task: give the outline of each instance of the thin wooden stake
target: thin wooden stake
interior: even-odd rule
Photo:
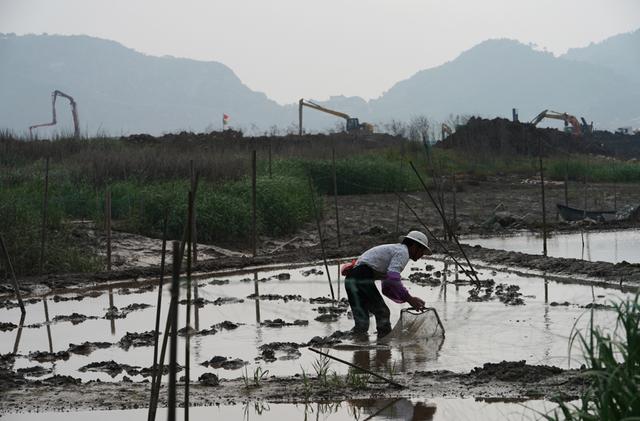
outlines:
[[[197,216],[195,200],[195,193],[193,193],[194,198],[192,199],[193,203],[192,208],[192,231],[191,235],[193,266],[197,265],[198,259],[197,234],[197,226],[196,222],[197,220]],[[194,167],[193,160],[191,160],[190,170],[191,172],[191,191],[195,192],[196,173]]]
[[[455,242],[466,261],[479,286],[480,281],[475,270],[472,265],[460,243],[457,237],[453,232],[450,227],[443,212],[439,207],[425,183],[417,170],[412,162],[410,160],[410,165],[415,173],[432,203],[440,215],[442,219],[443,223],[445,227],[448,231]]]
[[[393,381],[374,372],[344,360],[323,352],[310,347],[309,346],[309,350],[347,365],[367,373],[388,383],[393,386],[400,388],[405,388],[405,386]]]
[[[321,248],[322,257],[324,262],[325,269],[329,283],[332,300],[335,301],[334,289],[333,289],[330,272],[328,266],[325,251],[323,238],[320,223],[320,218],[317,209],[314,197],[313,185],[312,182],[311,177],[309,177],[309,190],[312,203],[312,206],[316,222]]]
[[[452,176],[452,209],[453,225],[454,233],[457,233],[458,228],[456,200],[456,190],[457,190],[455,173],[453,173]]]
[[[272,178],[272,142],[271,137],[269,137],[268,144],[268,156],[269,174],[269,178]]]
[[[158,354],[159,332],[160,320],[162,301],[162,296],[164,280],[166,253],[167,234],[168,216],[167,212],[165,211],[163,226],[163,233],[161,253],[160,274],[158,286],[158,294],[154,335],[154,349],[151,382],[151,388],[152,392],[150,396],[149,414],[151,414],[151,409],[154,402],[154,396],[153,392],[155,389],[156,373],[158,365]]]
[[[171,305],[174,309],[170,312],[172,317],[170,331],[169,360],[168,409],[168,421],[176,421],[176,401],[177,364],[177,348],[178,312],[179,288],[180,266],[181,255],[180,250],[180,245],[178,241],[173,241],[172,245],[173,267],[171,294]]]
[[[0,243],[7,268],[8,268],[11,275],[12,281],[17,299],[22,313],[23,314],[27,313],[23,302],[14,270],[4,238],[0,233]]]
[[[341,247],[340,226],[339,221],[338,202],[337,195],[338,197],[337,182],[336,168],[335,153],[335,148],[332,148],[332,169],[333,183],[334,203],[336,223],[337,239],[337,243],[338,247]]]
[[[50,353],[53,353],[52,338],[50,325],[50,321],[48,307],[46,295],[43,299],[44,308],[46,325],[48,338],[49,350]]]
[[[543,245],[543,256],[547,257],[547,236],[546,213],[545,193],[544,178],[543,170],[542,147],[543,149],[541,138],[538,138],[539,148],[539,166],[541,187],[542,221]]]
[[[46,232],[47,217],[48,205],[48,190],[49,168],[49,157],[47,157],[45,164],[45,170],[44,189],[42,211],[42,217],[41,236],[39,270],[41,276],[44,272],[45,254]]]
[[[255,148],[252,152],[252,196],[251,200],[252,212],[252,254],[255,258],[257,254],[257,221],[256,198],[257,193],[256,190],[257,179],[256,158],[256,152]]]
[[[111,271],[111,251],[112,253],[111,246],[111,192],[108,186],[106,191],[105,206],[105,215],[106,231],[107,249],[106,253],[107,253],[106,257],[107,261],[107,271]]]
[[[254,273],[254,286],[255,304],[256,322],[259,326],[261,322],[260,305],[259,287],[258,282],[258,273],[256,270]]]
[[[184,406],[184,416],[185,421],[189,421],[189,400],[190,378],[190,346],[191,328],[190,324],[191,318],[191,264],[192,262],[191,253],[193,214],[193,196],[192,191],[189,191],[188,196],[188,227],[187,250],[187,258],[186,279],[187,283],[186,324],[185,328],[186,332],[185,343],[185,383]]]
[[[468,276],[471,282],[476,282],[473,278],[470,273],[473,269],[468,270],[463,267],[458,261],[455,257],[446,247],[443,242],[440,241],[422,220],[414,209],[410,206],[406,200],[396,193],[396,195],[399,199],[413,214],[418,221],[443,251],[446,254],[452,258],[456,265],[456,268],[460,268],[464,274]]]

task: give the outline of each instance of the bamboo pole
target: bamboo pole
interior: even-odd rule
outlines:
[[[41,237],[40,251],[39,270],[41,276],[44,272],[45,251],[46,237],[46,226],[47,222],[48,200],[49,161],[49,159],[47,156],[45,164],[44,191],[43,197],[42,214]]]
[[[456,183],[455,173],[452,173],[452,209],[453,225],[454,233],[457,233],[458,229],[457,212],[456,195],[457,191],[456,193],[457,188]]]
[[[168,421],[176,421],[176,398],[177,366],[177,347],[178,313],[179,287],[180,265],[181,255],[179,242],[173,241],[172,245],[173,267],[171,294],[171,305],[173,309],[171,313],[169,356],[168,413]]]
[[[339,221],[338,202],[337,195],[338,197],[337,182],[336,168],[335,155],[335,146],[332,150],[332,169],[333,183],[334,203],[336,223],[337,239],[337,243],[338,247],[341,247],[340,226]]]
[[[44,298],[43,296],[43,303],[44,307],[45,317],[47,332],[49,348],[49,352],[53,354],[52,338],[50,324],[50,320],[47,301],[46,295]]]
[[[252,160],[251,164],[252,168],[252,195],[251,199],[252,213],[252,254],[255,258],[257,254],[257,221],[256,198],[257,193],[256,190],[257,179],[256,158],[256,151],[255,148],[252,152]]]
[[[21,337],[24,324],[25,316],[26,318],[26,313],[23,312],[20,319],[16,336],[14,343],[13,354],[17,354],[18,353],[19,345]]]
[[[151,409],[154,399],[153,389],[155,390],[156,373],[158,366],[158,350],[159,334],[160,320],[162,301],[162,296],[164,280],[166,253],[167,234],[168,216],[167,212],[165,211],[163,226],[163,235],[161,253],[160,274],[158,286],[158,293],[155,325],[154,334],[154,349],[151,380],[151,389],[149,409]]]
[[[184,407],[184,417],[185,421],[189,421],[189,400],[190,378],[190,346],[191,328],[190,324],[191,320],[191,265],[192,261],[191,256],[191,246],[192,238],[191,238],[193,219],[193,196],[192,191],[189,191],[188,196],[188,210],[187,229],[188,233],[187,244],[187,262],[186,275],[187,287],[186,319],[185,356],[185,384]]]
[[[26,310],[22,299],[14,269],[5,243],[4,238],[0,232],[0,246],[1,246],[6,265],[11,275],[13,285],[14,289],[22,314],[26,314]]]
[[[258,279],[258,272],[254,270],[254,284],[255,304],[256,322],[259,326],[261,322],[260,306],[260,303]]]
[[[410,161],[411,166],[418,178],[429,198],[441,217],[445,227],[452,237],[466,261],[478,284],[480,284],[480,281],[475,270],[472,265],[460,243],[456,235],[452,231],[450,225],[449,225],[443,212],[439,207],[425,183],[412,162]]]
[[[112,253],[111,244],[111,192],[109,187],[107,187],[105,199],[105,213],[106,233],[107,249],[106,253],[107,265],[107,271],[111,271],[111,251]]]
[[[405,386],[393,381],[374,372],[365,368],[361,367],[349,362],[326,353],[320,351],[313,348],[309,347],[309,350],[316,353],[332,359],[367,373],[386,382],[391,385],[400,388],[405,388]]]
[[[543,149],[541,138],[538,138],[539,154],[539,165],[541,188],[541,194],[542,216],[542,223],[543,245],[543,256],[547,257],[547,236],[546,213],[545,193],[544,176],[543,170],[542,147]]]
[[[268,152],[269,178],[272,178],[272,142],[271,137],[269,137],[268,144]]]
[[[439,246],[445,254],[449,255],[456,264],[456,268],[460,268],[464,274],[468,276],[471,282],[476,282],[471,275],[469,271],[462,266],[451,252],[447,248],[434,234],[422,220],[417,213],[400,195],[396,193],[396,194],[399,199],[413,214],[418,221]]]
[[[324,242],[321,229],[320,222],[320,218],[317,209],[314,197],[313,185],[312,184],[311,177],[309,177],[309,189],[312,205],[317,227],[321,249],[322,256],[330,288],[331,296],[333,301],[335,301],[334,289],[333,289],[330,272],[328,266],[325,251]]]
[[[197,214],[195,200],[195,192],[194,194],[192,209],[192,221],[191,240],[193,264],[195,266],[198,261],[197,233],[197,226],[196,222],[197,218]],[[195,188],[195,183],[196,173],[194,167],[193,160],[191,160],[190,168],[191,176],[191,191],[194,192]]]

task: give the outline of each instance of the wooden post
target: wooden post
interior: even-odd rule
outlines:
[[[168,421],[176,421],[176,393],[177,371],[177,340],[178,318],[179,283],[181,254],[180,251],[180,245],[178,241],[173,241],[172,246],[172,257],[173,268],[171,294],[171,304],[172,310],[170,313],[172,317],[170,329],[169,362],[168,407]]]
[[[272,178],[272,142],[271,137],[269,137],[268,144],[268,156],[269,174],[269,178]]]
[[[19,345],[21,337],[24,324],[25,316],[26,318],[26,313],[23,312],[20,319],[17,332],[15,341],[14,342],[13,354],[17,354],[18,353]]]
[[[191,180],[192,202],[192,221],[191,240],[193,264],[195,266],[198,260],[197,237],[197,226],[196,224],[197,216],[195,200],[195,184],[196,176],[193,161],[191,159],[190,164]]]
[[[45,252],[47,215],[48,207],[48,189],[49,167],[49,157],[46,158],[45,167],[44,190],[42,210],[42,217],[41,236],[39,270],[40,275],[44,274]]]
[[[50,321],[48,307],[46,295],[43,299],[44,308],[47,331],[48,338],[49,350],[50,353],[53,353],[52,338],[50,326]]]
[[[109,187],[107,187],[105,198],[105,216],[106,232],[107,250],[106,254],[107,264],[107,271],[111,271],[111,251],[112,253],[111,246],[111,192]]]
[[[543,169],[542,148],[542,143],[541,138],[538,138],[539,154],[539,165],[541,188],[542,216],[542,222],[543,244],[543,255],[547,257],[547,238],[546,215],[545,192]]]
[[[300,99],[299,102],[299,136],[302,136],[303,134],[303,99]]]
[[[109,288],[108,293],[109,303],[109,307],[110,309],[114,307],[114,303],[113,294],[112,288]],[[111,330],[111,334],[115,336],[115,318],[112,317],[110,321]]]
[[[260,305],[259,289],[258,280],[258,272],[254,270],[254,286],[255,302],[256,322],[259,326],[261,322]]]
[[[13,266],[11,262],[7,247],[2,234],[0,234],[0,244],[4,257],[5,262],[8,269],[11,275],[12,281],[17,299],[21,310],[22,314],[26,313],[25,307],[22,299],[15,273]]]
[[[451,177],[452,179],[452,209],[453,227],[454,232],[455,234],[458,230],[457,216],[456,199],[456,193],[457,188],[456,183],[455,173],[453,173]]]
[[[151,409],[154,403],[154,391],[156,386],[155,383],[157,377],[158,359],[158,353],[159,331],[162,302],[162,297],[164,278],[166,254],[167,233],[168,217],[168,213],[165,211],[163,226],[163,235],[161,253],[160,274],[158,286],[158,293],[155,325],[154,334],[154,349],[151,380],[151,388],[152,392],[150,395],[150,404],[149,406],[150,410],[149,414],[151,413]]]
[[[324,262],[325,270],[327,274],[332,300],[336,301],[335,300],[334,290],[332,284],[330,273],[327,262],[325,251],[323,238],[321,230],[320,221],[314,197],[313,185],[312,184],[311,177],[309,177],[309,190],[312,203],[312,206],[316,222],[321,248],[322,257]]]
[[[252,203],[251,201],[252,209],[252,254],[255,258],[257,254],[257,231],[256,220],[257,216],[256,203],[256,193],[257,176],[256,163],[256,151],[255,148],[252,152]]]
[[[186,331],[185,344],[185,383],[184,406],[184,417],[185,421],[189,421],[189,399],[190,377],[190,344],[191,328],[190,324],[191,318],[191,265],[192,261],[191,256],[191,248],[192,238],[191,238],[193,219],[193,195],[192,191],[189,191],[188,196],[188,215],[187,222],[188,226],[187,251],[187,259],[186,278],[187,284],[186,323],[185,327]]]
[[[338,247],[341,247],[340,227],[339,220],[338,204],[337,195],[338,195],[337,186],[336,164],[335,157],[335,146],[332,150],[332,169],[333,183],[334,203],[336,223],[337,239],[337,243]]]

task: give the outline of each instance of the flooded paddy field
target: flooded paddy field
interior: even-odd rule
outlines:
[[[485,302],[468,301],[473,286],[452,284],[453,273],[444,281],[442,261],[423,259],[412,264],[406,273],[413,277],[419,273],[429,273],[432,277],[417,282],[405,281],[412,294],[425,298],[428,306],[436,309],[446,330],[445,337],[417,343],[411,338],[383,346],[376,345],[374,337],[360,349],[333,347],[331,354],[361,366],[383,371],[391,366],[400,371],[417,370],[448,370],[461,373],[488,362],[525,360],[529,363],[569,368],[567,347],[569,335],[575,323],[581,328],[588,322],[587,309],[592,303],[605,307],[609,300],[626,296],[617,290],[571,284],[502,272],[485,270],[480,272],[480,279],[493,279],[495,284],[516,285],[521,295],[522,305],[506,305],[495,297]],[[197,280],[198,305],[192,306],[191,378],[195,379],[209,371],[222,378],[236,378],[260,365],[272,375],[285,376],[308,371],[317,356],[306,349],[308,345],[322,346],[317,339],[328,337],[336,331],[348,331],[353,325],[341,282],[336,279],[337,265],[331,266],[338,304],[332,306],[327,278],[321,265],[221,275]],[[46,298],[51,323],[47,324],[44,304],[41,300],[28,304],[23,328],[8,329],[1,333],[0,354],[16,352],[14,369],[24,371],[28,377],[36,366],[35,375],[69,375],[83,380],[120,381],[127,378],[137,382],[148,378],[148,369],[151,365],[157,294],[157,286],[150,283],[134,288],[99,288],[80,294],[55,295]],[[613,326],[615,314],[605,309],[594,312],[595,322],[603,326]],[[20,313],[18,308],[0,310],[1,322],[19,325]],[[169,299],[169,289],[165,284],[161,319],[164,325]],[[398,319],[400,306],[389,301],[393,325]],[[346,373],[346,366],[334,363],[331,368],[340,374]],[[184,326],[186,306],[181,304],[180,325]],[[185,335],[183,331],[178,349],[183,352]],[[577,353],[571,357],[574,365],[580,363]],[[181,300],[186,296],[182,288]]]
[[[297,404],[281,404],[258,401],[242,405],[224,405],[209,407],[190,407],[190,416],[196,419],[248,420],[258,418],[265,421],[276,420],[319,420],[344,421],[372,419],[379,420],[425,420],[489,420],[512,419],[530,419],[534,411],[546,413],[556,406],[546,401],[534,400],[518,402],[492,402],[470,398],[463,399],[447,398],[434,398],[426,400],[401,398],[399,399],[356,399],[339,402],[332,402]],[[44,413],[11,414],[5,419],[15,421],[69,421],[84,420],[88,417],[95,421],[119,419],[142,419],[146,417],[146,408],[136,410],[84,411],[65,413],[48,412]],[[165,411],[159,411],[157,419],[162,420],[166,419]],[[177,412],[178,420],[184,419],[182,410]]]
[[[548,256],[581,259],[589,261],[602,261],[614,263],[625,261],[632,263],[640,262],[640,229],[628,229],[626,230],[598,231],[589,231],[566,233],[553,233],[547,237]],[[530,254],[542,254],[543,246],[542,234],[528,232],[524,232],[515,235],[482,237],[478,236],[471,236],[464,238],[464,242],[470,245],[478,245],[488,248],[520,252]]]

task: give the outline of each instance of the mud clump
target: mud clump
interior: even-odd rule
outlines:
[[[229,280],[228,279],[222,280],[214,279],[210,281],[207,284],[216,286],[220,285],[224,285],[229,284]]]
[[[304,301],[303,297],[299,295],[287,294],[289,295],[271,294],[257,294],[253,293],[246,297],[248,299],[254,299],[267,300],[272,301],[281,300],[285,302],[292,301]]]
[[[309,322],[306,320],[296,320],[293,322],[286,322],[282,319],[278,318],[279,319],[270,320],[266,320],[261,323],[262,326],[268,327],[279,328],[287,326],[304,326],[308,325]]]
[[[97,349],[102,349],[111,347],[114,344],[107,342],[90,342],[86,341],[83,343],[78,345],[71,343],[69,345],[68,352],[76,354],[85,355],[85,356],[90,354]]]
[[[43,351],[36,351],[29,354],[28,359],[37,361],[41,363],[46,362],[53,362],[57,360],[68,360],[70,356],[69,352],[65,351],[53,352],[54,353]]]
[[[13,330],[19,326],[9,322],[0,322],[0,331],[4,332]]]
[[[40,377],[44,375],[50,374],[52,373],[52,369],[37,365],[37,366],[22,368],[17,369],[17,373],[24,376],[36,377]]]
[[[508,362],[503,360],[501,363],[485,363],[482,368],[478,367],[474,368],[467,376],[472,379],[479,382],[500,381],[528,383],[534,383],[553,376],[563,373],[562,369],[554,366],[538,365],[527,365],[525,360]]]
[[[272,343],[263,344],[258,348],[261,353],[257,359],[262,359],[267,362],[272,362],[277,359],[282,360],[290,360],[299,358],[301,354],[298,348],[303,345],[292,342],[270,342]]]
[[[82,323],[87,320],[92,319],[97,319],[97,316],[88,316],[74,312],[70,315],[60,315],[53,317],[52,321],[57,322],[61,322],[68,321],[75,325]]]
[[[112,360],[109,361],[95,362],[86,365],[77,369],[81,372],[103,372],[107,374],[113,378],[124,371],[131,375],[135,375],[140,373],[140,368],[138,367],[118,363]]]
[[[55,303],[56,302],[77,301],[81,301],[86,297],[84,296],[76,296],[68,297],[56,295],[54,295],[52,299]]]
[[[54,375],[54,376],[40,380],[37,383],[44,385],[51,386],[59,386],[78,385],[82,383],[81,379],[65,375]]]
[[[352,337],[351,331],[340,331],[338,330],[328,336],[324,337],[316,336],[311,339],[306,345],[309,346],[323,346],[334,345],[342,342],[343,339],[347,339]]]
[[[207,304],[213,303],[212,302],[201,297],[196,298],[198,299],[191,299],[191,305],[195,306],[199,308],[202,308]],[[179,301],[180,306],[181,305],[186,305],[188,301],[187,299],[184,299]]]
[[[132,303],[122,308],[121,311],[127,314],[131,312],[140,310],[145,309],[151,307],[151,305],[150,304],[142,303]]]
[[[408,278],[410,282],[414,283],[421,286],[437,286],[441,285],[441,280],[437,278],[432,277],[430,273],[426,272],[415,272],[410,274]]]
[[[313,319],[319,322],[328,323],[335,322],[339,320],[339,316],[338,314],[326,313],[327,314],[322,314]]]
[[[570,306],[570,303],[567,301],[563,301],[565,302],[560,303],[553,301],[555,302],[551,302],[549,305],[554,307],[557,306]]]
[[[220,385],[219,384],[219,377],[212,373],[203,373],[198,379],[198,381],[201,385],[206,386],[211,386],[211,387]]]
[[[245,300],[233,297],[220,297],[210,303],[218,306],[228,304],[232,304],[243,303],[244,301]]]
[[[201,363],[201,365],[212,368],[220,368],[228,370],[235,370],[243,367],[249,363],[238,358],[234,359],[230,359],[226,357],[219,356],[215,356],[208,361]]]
[[[314,275],[323,275],[324,273],[323,271],[315,268],[312,268],[301,272],[302,276],[309,277],[307,276]]]
[[[130,347],[134,347],[153,346],[155,339],[155,331],[148,331],[140,333],[133,332],[135,333],[128,332],[122,337],[118,343],[119,346],[127,351]]]
[[[495,297],[497,298],[506,305],[523,305],[525,304],[520,291],[519,293],[520,287],[516,285],[498,284],[495,288],[495,296],[494,293],[493,280],[489,283],[481,284],[481,286],[469,290],[469,296],[467,299],[468,302],[483,302],[491,300]]]
[[[329,314],[340,315],[348,312],[348,306],[340,305],[338,306],[323,306],[311,309],[314,311],[316,311],[320,314]]]
[[[581,308],[588,309],[595,309],[610,310],[614,310],[615,308],[614,306],[605,304],[595,303],[590,303],[583,306],[581,306]]]

